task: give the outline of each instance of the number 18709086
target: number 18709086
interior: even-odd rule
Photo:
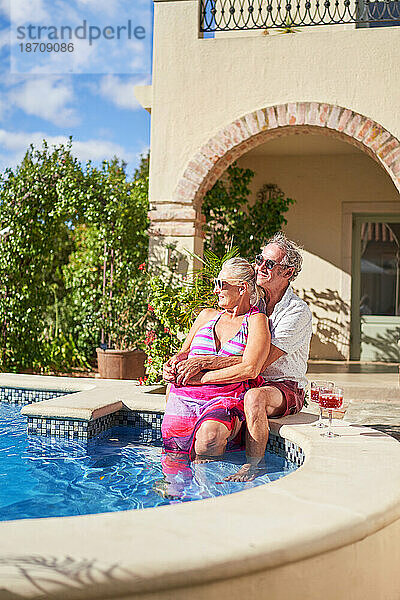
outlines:
[[[48,43],[40,42],[28,42],[24,43],[20,43],[19,46],[21,52],[34,52],[32,53],[39,52],[43,53],[46,52],[74,52],[74,45],[72,42],[68,43],[60,43],[56,42],[54,43],[46,42]]]

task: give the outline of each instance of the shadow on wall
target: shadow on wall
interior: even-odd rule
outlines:
[[[400,327],[395,327],[391,330],[387,330],[382,334],[378,334],[374,337],[368,336],[364,334],[361,335],[361,343],[363,348],[368,347],[368,354],[373,353],[374,355],[373,360],[385,362],[400,362],[400,348],[399,344],[400,336]]]
[[[311,341],[310,354],[310,358],[319,359],[342,360],[346,360],[349,352],[350,338],[350,305],[341,298],[336,290],[327,289],[320,291],[311,288],[299,290],[297,293],[309,306],[312,312],[313,318],[313,336]]]
[[[79,590],[88,589],[88,596],[93,597],[89,592],[88,588],[107,583],[117,588],[127,574],[132,578],[133,573],[117,564],[111,565],[101,565],[94,559],[75,559],[69,556],[62,557],[44,556],[29,556],[23,555],[19,556],[0,557],[0,581],[4,575],[3,581],[16,579],[22,581],[25,585],[24,592],[28,587],[30,596],[39,594],[41,598],[59,594],[63,592],[70,597]],[[6,600],[15,600],[26,597],[4,588],[0,588],[0,598]]]

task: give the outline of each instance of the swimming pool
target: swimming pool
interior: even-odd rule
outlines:
[[[26,436],[26,420],[20,413],[20,407],[0,401],[0,521],[8,520],[78,515],[146,508],[225,495],[265,484],[280,478],[296,469],[297,465],[276,454],[268,453],[266,472],[253,482],[243,483],[223,482],[224,477],[235,472],[244,458],[242,453],[231,454],[227,460],[201,465],[189,465],[162,455],[160,442],[151,430],[122,427],[111,428],[99,438],[88,442],[80,441],[71,441],[53,437]]]
[[[270,451],[284,455],[301,467],[271,484],[248,487],[243,491],[197,502],[180,502],[147,510],[129,510],[46,519],[24,519],[0,522],[0,587],[11,597],[63,599],[71,594],[78,600],[97,597],[119,599],[130,597],[147,600],[149,596],[176,600],[220,598],[226,596],[257,598],[265,588],[270,598],[295,597],[320,598],[333,589],[341,598],[356,590],[358,599],[375,598],[383,588],[389,597],[395,597],[399,588],[400,484],[399,457],[400,447],[397,441],[377,431],[340,421],[334,424],[341,436],[328,443],[312,425],[316,415],[303,411],[296,415],[270,421]],[[26,416],[42,421],[61,419],[99,420],[112,412],[129,411],[143,429],[156,431],[165,403],[164,396],[144,386],[132,386],[131,382],[97,381],[0,374],[0,388],[14,389],[23,396],[21,389],[59,390],[59,397],[24,406]],[[62,397],[66,390],[75,394]],[[124,421],[125,413],[116,419]],[[354,588],[354,576],[359,584]]]

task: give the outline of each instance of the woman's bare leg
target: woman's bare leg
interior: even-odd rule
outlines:
[[[201,425],[197,431],[194,446],[195,456],[193,460],[194,463],[201,463],[219,459],[224,454],[227,442],[231,433],[225,425],[216,421],[207,420]]]

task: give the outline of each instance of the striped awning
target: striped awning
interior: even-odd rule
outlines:
[[[361,227],[361,238],[364,243],[371,241],[378,242],[392,242],[397,243],[396,238],[390,226],[386,223],[378,223],[363,223]]]

